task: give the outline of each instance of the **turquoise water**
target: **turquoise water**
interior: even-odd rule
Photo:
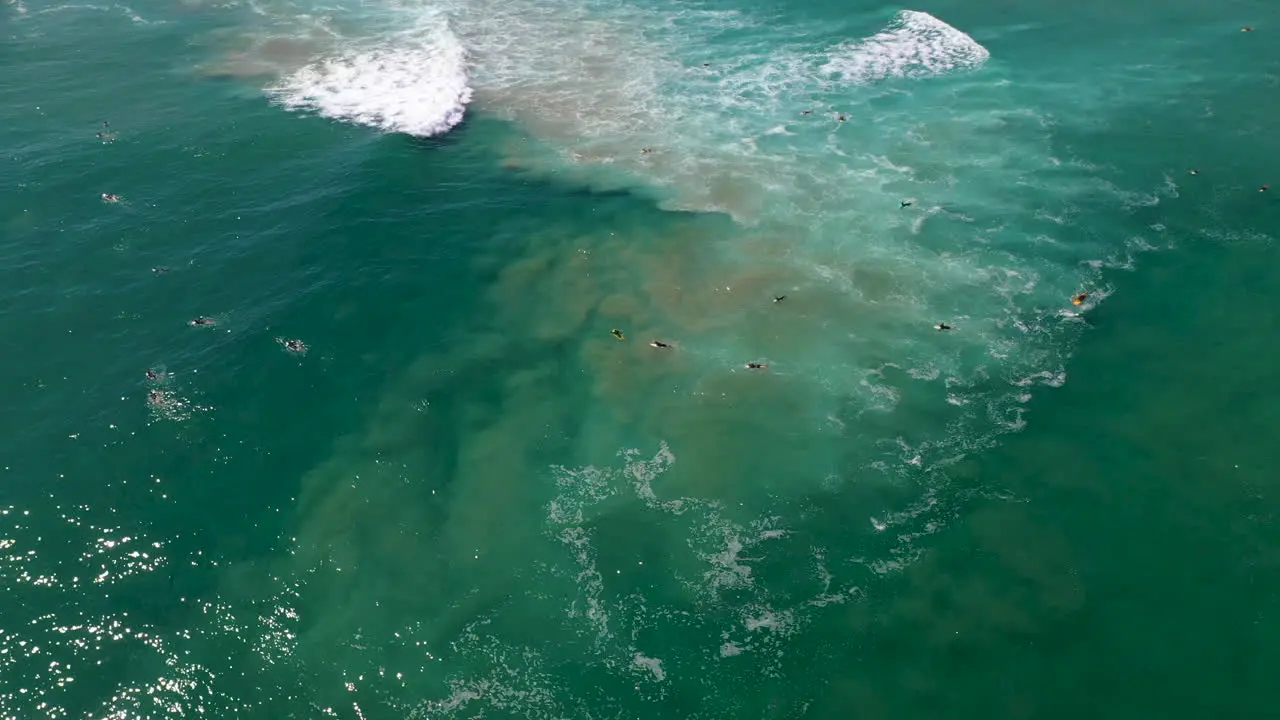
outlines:
[[[0,444],[0,718],[499,718],[1264,717],[1272,711],[1278,649],[1273,370],[1279,316],[1272,278],[1280,220],[1276,183],[1280,10],[1262,2],[1166,3],[1157,8],[1088,1],[1048,9],[944,1],[916,7],[667,2],[217,3],[87,5],[11,1],[0,7],[0,182],[0,327],[6,340]]]

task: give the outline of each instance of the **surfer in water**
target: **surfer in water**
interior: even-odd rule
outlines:
[[[104,193],[100,196],[104,202],[111,203],[116,203],[120,202],[120,197],[117,195],[108,193]]]
[[[900,208],[906,208],[912,206],[913,201],[907,200],[901,200],[900,203]]]
[[[1089,297],[1089,293],[1082,293],[1072,298],[1072,304],[1076,306],[1080,306],[1084,304],[1085,300]]]
[[[654,340],[649,343],[651,347],[662,349],[668,349],[672,347],[670,344],[660,341]]]
[[[212,318],[201,316],[188,322],[190,326],[211,326],[216,324],[216,321]]]
[[[773,299],[774,304],[775,303],[779,303],[786,299],[787,295],[783,295],[779,296],[775,296]]]
[[[622,341],[626,340],[625,336],[621,330],[615,328],[610,331],[610,334],[614,336],[617,340]]]
[[[304,342],[298,339],[290,339],[276,338],[276,342],[278,343],[289,352],[295,354],[306,354],[308,347]]]
[[[952,326],[944,323],[940,323],[934,326],[936,330],[941,331],[948,331],[952,329]]]
[[[756,370],[765,369],[769,366],[767,364],[754,362],[748,362],[745,367],[748,369]]]

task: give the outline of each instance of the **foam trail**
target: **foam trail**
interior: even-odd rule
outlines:
[[[371,47],[351,49],[318,60],[287,76],[268,89],[268,94],[287,109],[312,111],[329,118],[371,126],[387,131],[427,137],[446,133],[461,122],[472,96],[466,70],[466,50],[443,21],[423,22],[420,27],[379,41]]]

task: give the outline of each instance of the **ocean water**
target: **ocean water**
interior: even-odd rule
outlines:
[[[0,8],[0,369],[0,718],[845,718],[1270,717],[1280,650],[1275,364],[1280,348],[1279,252],[1280,137],[1280,6],[1259,0],[1128,4],[1090,0],[1039,7],[944,0],[918,5],[650,0],[294,0],[72,3],[7,0]]]

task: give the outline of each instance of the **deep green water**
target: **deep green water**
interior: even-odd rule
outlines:
[[[25,0],[0,6],[0,369],[0,718],[888,718],[1271,717],[1280,652],[1276,456],[1280,203],[1280,146],[1280,6],[1241,0],[1134,5],[1088,0],[1054,7],[938,2],[910,9],[860,4],[521,2],[62,5]],[[472,97],[464,122],[446,129],[452,65],[462,47]]]

